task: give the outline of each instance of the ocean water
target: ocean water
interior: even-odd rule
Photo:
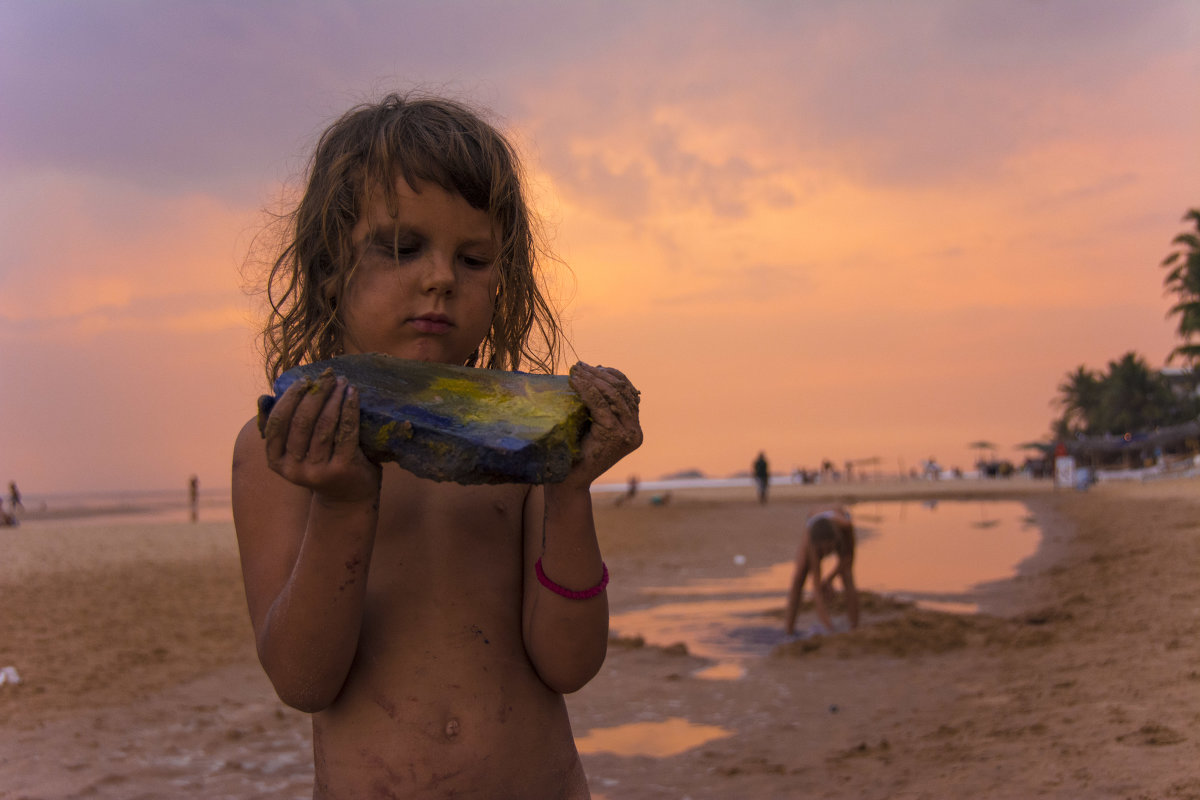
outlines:
[[[22,524],[40,524],[69,520],[74,524],[120,524],[180,522],[190,519],[187,486],[176,489],[125,491],[58,493],[22,493],[23,512],[19,516]],[[198,518],[207,521],[226,521],[232,519],[230,488],[206,488],[202,486],[199,492]],[[649,491],[696,488],[751,487],[753,482],[748,478],[700,478],[678,480],[650,481],[640,484],[640,488]],[[592,491],[602,494],[624,492],[628,488],[626,483],[595,484]]]
[[[76,523],[86,524],[90,521],[106,524],[119,523],[156,523],[186,521],[190,518],[186,484],[178,489],[96,492],[50,493],[23,493],[24,512],[20,517],[23,524],[34,524],[69,519]],[[754,488],[754,480],[750,476],[698,477],[641,481],[637,491],[645,493],[668,492],[675,490],[725,488]],[[208,521],[232,520],[230,488],[206,488],[202,486],[199,493],[199,518]],[[628,482],[606,482],[593,485],[593,494],[623,493],[628,490]],[[793,481],[789,475],[773,475],[772,484],[778,486],[789,484]]]
[[[156,490],[104,492],[48,493],[22,493],[23,511],[17,513],[22,526],[38,526],[70,521],[73,525],[184,522],[190,519],[190,512],[187,487],[183,486],[176,490]],[[230,492],[228,488],[207,489],[201,487],[198,494],[197,519],[204,521],[227,521],[232,519]]]

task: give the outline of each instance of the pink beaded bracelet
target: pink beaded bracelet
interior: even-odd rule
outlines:
[[[609,573],[606,566],[602,561],[602,577],[598,584],[586,590],[576,591],[568,589],[556,583],[547,577],[542,567],[541,558],[535,563],[535,570],[538,580],[544,587],[561,596],[571,599],[580,600],[592,598],[602,593],[605,589],[609,581]]]

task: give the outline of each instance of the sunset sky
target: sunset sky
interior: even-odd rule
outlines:
[[[762,449],[777,471],[876,456],[890,472],[930,457],[968,469],[975,439],[995,441],[1000,456],[1021,460],[1017,445],[1047,435],[1059,380],[1078,364],[1098,369],[1132,349],[1159,367],[1176,341],[1158,266],[1189,207],[1200,206],[1200,3],[1110,0],[841,2],[177,2],[6,0],[0,8],[0,481],[15,479],[26,493],[182,487],[193,472],[205,488],[228,487],[231,442],[266,387],[254,342],[256,303],[243,292],[243,266],[252,238],[328,122],[354,103],[410,87],[438,91],[487,109],[524,151],[555,251],[572,268],[555,282],[579,359],[622,368],[643,392],[644,446],[605,478],[653,478],[689,467],[720,476],[744,470]]]

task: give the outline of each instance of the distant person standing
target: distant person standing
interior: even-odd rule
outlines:
[[[627,490],[624,494],[618,497],[615,504],[619,506],[628,501],[632,501],[636,495],[638,490],[639,480],[636,475],[631,475],[629,479]]]
[[[768,463],[764,453],[760,452],[753,464],[753,473],[757,488],[759,502],[763,504],[767,503],[767,496],[770,477]]]
[[[192,522],[198,522],[198,476],[192,475],[189,480],[188,495],[190,518]]]
[[[23,509],[20,493],[15,483],[10,481],[9,486],[8,507],[6,510],[4,500],[0,498],[0,526],[6,527],[15,526],[20,523],[17,517],[17,508]]]
[[[813,602],[819,620],[830,633],[834,630],[828,608],[834,592],[832,585],[835,577],[839,577],[842,585],[850,628],[857,628],[859,620],[859,597],[853,574],[856,534],[849,511],[843,505],[811,515],[808,519],[796,554],[794,575],[788,594],[785,628],[787,635],[794,635],[796,620],[805,582],[812,575]],[[828,578],[822,578],[821,561],[831,553],[837,559],[834,568]]]

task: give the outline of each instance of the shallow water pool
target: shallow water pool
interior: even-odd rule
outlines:
[[[960,613],[976,613],[979,599],[973,594],[981,584],[1013,577],[1020,562],[1034,554],[1042,536],[1027,507],[1019,501],[890,502],[859,503],[851,510],[859,533],[855,562],[855,578],[861,590],[915,602],[924,607]],[[784,640],[782,613],[794,567],[790,552],[785,559],[763,569],[747,567],[740,578],[692,581],[683,585],[647,589],[647,606],[612,616],[611,629],[618,636],[642,636],[648,644],[663,646],[683,642],[691,653],[717,663],[695,674],[699,677],[728,680],[742,677],[745,659],[764,656]],[[798,619],[797,630],[802,632],[816,627],[816,616],[809,612]],[[835,627],[846,627],[845,619],[834,618]]]
[[[673,717],[660,721],[635,722],[612,727],[591,729],[586,735],[575,738],[576,746],[580,753],[589,754],[603,752],[626,756],[670,757],[711,741],[731,736],[733,732],[717,726],[694,723],[682,717]]]

